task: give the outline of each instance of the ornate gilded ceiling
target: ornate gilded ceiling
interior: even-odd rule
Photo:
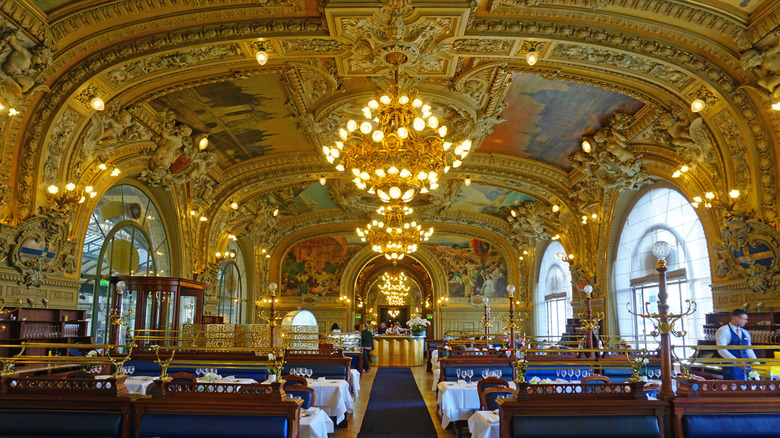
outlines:
[[[582,216],[611,219],[618,194],[670,177],[683,164],[693,171],[675,182],[686,194],[739,188],[769,224],[777,221],[776,159],[778,116],[769,106],[779,98],[777,56],[780,7],[775,0],[745,0],[700,2],[605,0],[506,0],[458,2],[266,0],[262,1],[223,0],[74,2],[9,0],[2,3],[2,98],[19,114],[2,113],[1,193],[4,223],[15,225],[55,207],[45,187],[72,181],[104,191],[117,181],[111,169],[168,193],[181,219],[195,211],[207,220],[178,223],[185,248],[223,246],[228,233],[254,239],[257,248],[282,254],[295,243],[322,235],[344,235],[369,220],[377,203],[326,163],[321,146],[332,143],[336,129],[391,79],[388,53],[402,53],[409,59],[399,74],[403,87],[416,87],[456,134],[473,139],[476,151],[434,191],[414,203],[420,220],[452,235],[476,237],[492,243],[506,255],[510,277],[518,271],[518,251],[566,230],[563,245],[579,253],[608,244],[596,223],[582,223]],[[206,252],[183,255],[182,265],[199,273],[212,261]],[[88,202],[66,212],[80,223],[93,206]],[[254,53],[262,48],[271,56],[267,65],[257,65]],[[703,99],[708,106],[699,114],[688,110],[693,99]],[[94,96],[105,100],[104,112],[89,107]],[[583,138],[591,140],[594,153],[580,153]],[[80,225],[68,230],[72,240],[84,235]],[[529,50],[541,58],[533,67],[526,62]],[[209,146],[199,152],[196,142],[208,134]],[[585,270],[597,273],[601,261],[591,260]],[[720,217],[715,213],[704,219],[716,223]],[[514,207],[523,217],[509,215]]]

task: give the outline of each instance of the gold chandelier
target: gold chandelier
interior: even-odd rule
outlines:
[[[393,305],[403,305],[406,301],[405,299],[411,287],[406,284],[408,278],[403,272],[396,274],[390,274],[389,272],[385,272],[381,278],[384,282],[384,284],[380,285],[380,290],[386,297],[388,304]]]
[[[409,202],[419,193],[425,193],[438,187],[438,179],[452,168],[459,167],[470,151],[472,145],[469,139],[454,144],[448,137],[448,127],[440,124],[430,107],[418,98],[416,88],[405,94],[398,83],[396,69],[396,80],[388,88],[386,93],[369,102],[363,109],[364,121],[349,120],[345,126],[339,129],[339,139],[332,148],[324,145],[323,149],[329,163],[336,163],[336,170],[352,172],[357,187],[377,195],[382,201],[390,203]],[[390,62],[397,66],[403,63],[404,59],[391,59]]]
[[[381,206],[376,212],[384,216],[384,221],[373,220],[365,229],[357,228],[357,233],[363,242],[368,242],[376,253],[383,253],[388,260],[400,260],[404,258],[405,254],[412,253],[416,251],[420,242],[428,240],[433,232],[433,227],[425,230],[416,221],[408,222],[403,221],[405,216],[412,213],[413,209],[405,205],[394,204],[386,206]]]

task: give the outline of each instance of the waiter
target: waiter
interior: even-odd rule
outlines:
[[[747,312],[741,309],[735,309],[731,314],[731,318],[729,323],[720,327],[716,333],[716,342],[718,346],[740,345],[744,346],[751,345],[751,338],[749,333],[744,328],[748,321],[748,316]],[[752,349],[719,349],[718,351],[721,357],[725,359],[756,359],[756,355]],[[747,366],[743,364],[739,364],[735,366],[724,366],[722,372],[724,380],[746,380],[745,371]]]

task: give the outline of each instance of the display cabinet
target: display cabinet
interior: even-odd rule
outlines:
[[[109,315],[111,343],[123,345],[129,343],[134,331],[147,335],[165,336],[179,332],[184,324],[201,324],[204,294],[207,284],[187,279],[163,277],[111,277],[112,295],[112,307]]]
[[[85,310],[76,310],[21,308],[0,315],[0,344],[7,345],[21,344],[22,342],[45,343],[49,344],[53,343],[74,344],[79,343],[90,344],[92,339],[88,334],[88,323],[85,319]],[[26,348],[25,355],[45,355],[49,354],[62,355],[69,355],[69,348],[64,347],[60,349]],[[17,349],[6,347],[0,347],[0,357],[5,357],[18,353]]]

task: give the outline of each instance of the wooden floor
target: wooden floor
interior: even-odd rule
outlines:
[[[329,435],[329,438],[355,438],[359,431],[367,406],[370,394],[377,368],[372,368],[371,372],[362,374],[360,383],[361,389],[358,397],[353,406],[353,414],[350,419],[346,420],[347,424],[346,427],[342,426],[335,427],[335,432]],[[441,427],[441,420],[437,417],[436,410],[436,398],[431,390],[432,384],[432,373],[426,373],[425,366],[411,367],[414,377],[420,391],[425,401],[434,424],[436,428],[438,437],[456,437],[455,433],[451,430],[443,430]]]

